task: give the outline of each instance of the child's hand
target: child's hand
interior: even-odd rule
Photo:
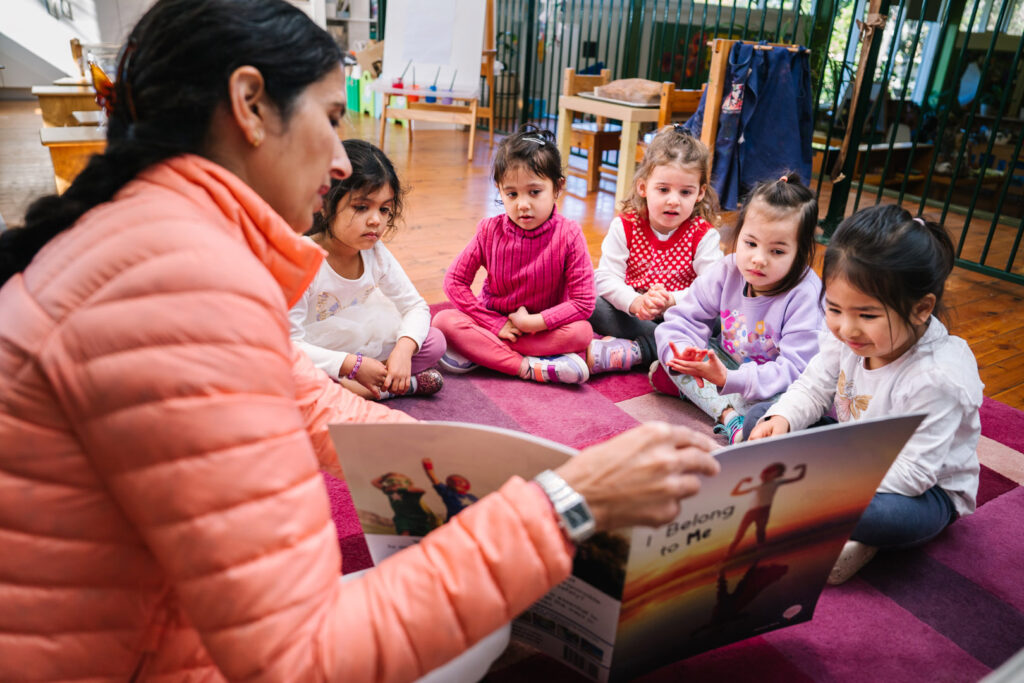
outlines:
[[[400,395],[406,393],[410,387],[411,367],[411,359],[418,345],[410,338],[404,336],[399,338],[394,348],[386,361],[387,374],[381,389]]]
[[[724,385],[727,377],[727,369],[716,354],[706,349],[700,349],[690,346],[686,347],[680,352],[672,343],[673,357],[667,364],[673,371],[693,376],[699,387],[704,387],[704,380],[710,381],[716,386],[720,388]]]
[[[657,311],[655,317],[663,315],[669,308],[675,305],[675,300],[671,293],[660,283],[654,283],[646,293],[648,300],[648,309]]]
[[[383,363],[373,358],[364,356],[354,379],[360,384],[370,391],[375,397],[379,398],[381,389],[387,376],[387,368]]]
[[[511,342],[515,342],[522,333],[513,323],[509,318],[496,335],[500,338]]]
[[[629,312],[641,320],[653,320],[661,314],[658,307],[649,296],[645,293],[636,297],[630,306]]]
[[[423,468],[428,472],[433,470],[433,464],[431,458],[423,458],[421,462],[422,462]]]
[[[530,314],[526,308],[522,306],[517,310],[509,315],[509,319],[518,330],[522,333],[534,333],[546,329],[546,324],[540,314]]]
[[[781,435],[790,432],[790,426],[789,421],[779,415],[773,415],[758,423],[751,432],[747,440],[752,441],[763,438]]]

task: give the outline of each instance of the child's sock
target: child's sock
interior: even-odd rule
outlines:
[[[850,539],[845,545],[840,555],[831,571],[827,580],[828,584],[833,586],[842,584],[851,578],[877,554],[878,547],[870,546]]]
[[[714,432],[726,436],[729,444],[734,444],[742,441],[742,437],[744,420],[744,416],[739,414],[735,410],[730,410],[726,412],[732,416],[727,418],[723,415],[724,421],[715,425]]]
[[[676,397],[681,397],[680,390],[670,378],[666,369],[659,361],[654,361],[650,367],[648,374],[649,383],[656,392]]]
[[[589,378],[589,370],[583,357],[575,353],[543,357],[525,356],[520,373],[520,378],[543,382],[550,382],[574,384],[580,384],[586,382]]]
[[[438,362],[439,367],[447,372],[454,374],[461,374],[469,372],[477,368],[478,365],[467,358],[450,347],[448,347]]]
[[[611,337],[599,339],[593,339],[587,348],[587,359],[591,374],[613,371],[628,371],[641,360],[641,351],[638,341]]]

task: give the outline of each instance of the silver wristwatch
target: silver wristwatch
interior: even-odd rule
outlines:
[[[595,530],[595,522],[592,514],[583,496],[568,485],[562,477],[550,470],[544,470],[533,479],[543,490],[551,501],[560,520],[560,525],[573,543],[582,542],[594,534]]]

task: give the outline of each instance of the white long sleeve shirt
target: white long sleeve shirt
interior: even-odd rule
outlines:
[[[386,359],[400,337],[409,337],[420,347],[429,332],[431,315],[428,306],[396,259],[384,245],[378,242],[373,248],[359,252],[364,265],[362,277],[353,280],[342,277],[324,260],[315,277],[299,301],[289,312],[292,341],[311,358],[315,365],[337,378],[342,364],[349,353],[359,353],[382,361]]]
[[[937,485],[946,491],[960,516],[975,511],[980,468],[977,457],[977,446],[981,431],[979,411],[984,395],[975,357],[963,339],[950,335],[942,323],[933,317],[921,339],[900,358],[878,369],[870,370],[864,366],[864,360],[829,333],[822,334],[819,352],[804,372],[765,416],[780,415],[789,422],[792,430],[803,429],[816,421],[830,409],[834,400],[840,422],[926,412],[926,417],[895,460],[877,490],[914,497]]]
[[[625,230],[621,217],[615,216],[602,243],[601,254],[595,273],[595,280],[597,295],[603,297],[616,308],[628,313],[630,305],[639,293],[625,282],[629,254]],[[708,230],[697,246],[693,260],[694,270],[698,276],[709,266],[724,257],[720,245],[720,235],[717,229]],[[663,242],[669,240],[676,231],[664,235],[653,230],[656,237]],[[681,291],[671,292],[677,303],[682,295]]]

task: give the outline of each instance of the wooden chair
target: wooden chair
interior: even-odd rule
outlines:
[[[706,82],[700,90],[692,89],[677,89],[674,83],[666,81],[662,85],[657,126],[656,131],[671,123],[685,120],[697,110],[703,92],[707,86]],[[647,144],[641,140],[637,143],[636,156],[637,164],[642,161]]]
[[[620,134],[619,130],[608,130],[604,117],[598,117],[596,122],[573,122],[571,129],[569,146],[584,150],[587,155],[587,169],[581,170],[569,167],[567,173],[579,177],[585,178],[587,182],[587,193],[597,190],[600,175],[601,159],[604,152],[618,149]],[[610,81],[610,69],[605,69],[597,76],[576,74],[574,68],[566,68],[564,77],[562,91],[562,95],[575,95],[581,92],[592,92],[595,87],[606,84]]]

